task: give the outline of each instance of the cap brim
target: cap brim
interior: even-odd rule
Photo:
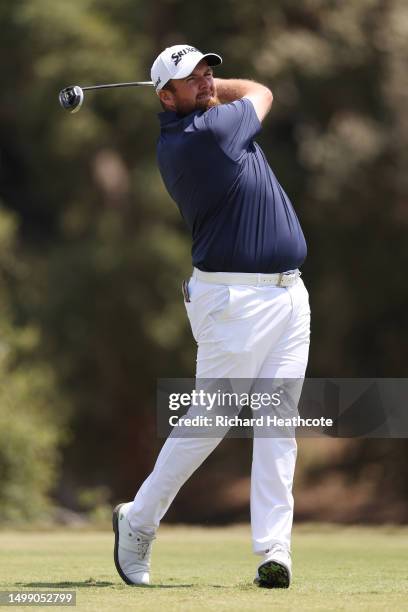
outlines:
[[[222,63],[222,58],[217,54],[211,53],[200,55],[198,58],[193,56],[196,54],[191,53],[188,62],[184,62],[183,69],[175,76],[171,78],[177,80],[185,78],[190,75],[195,68],[201,60],[206,60],[209,66],[213,67]]]
[[[208,54],[204,54],[202,59],[206,60],[209,66],[213,66],[220,65],[222,62],[222,58],[218,54],[210,53]]]

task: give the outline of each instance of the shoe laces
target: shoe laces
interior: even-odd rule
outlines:
[[[135,552],[140,560],[144,560],[148,554],[149,554],[152,542],[152,539],[148,538],[143,538],[142,536],[138,535],[137,534],[136,539]]]

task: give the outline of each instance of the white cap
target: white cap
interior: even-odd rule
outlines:
[[[195,48],[187,44],[182,44],[166,48],[156,59],[153,64],[151,70],[151,78],[157,91],[161,90],[166,83],[172,79],[181,79],[189,76],[200,61],[205,59],[209,66],[214,66],[222,63],[222,59],[218,54],[210,53],[204,54]]]

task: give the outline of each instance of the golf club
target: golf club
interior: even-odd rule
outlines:
[[[66,87],[59,92],[59,102],[62,107],[72,113],[78,112],[83,103],[84,97],[84,91],[91,90],[125,87],[150,86],[153,86],[153,82],[149,81],[143,81],[139,82],[132,82],[96,85],[83,87],[77,85]]]

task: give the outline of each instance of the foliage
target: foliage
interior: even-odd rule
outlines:
[[[63,441],[62,430],[63,420],[56,410],[57,406],[61,407],[61,403],[55,401],[52,369],[34,356],[40,343],[39,332],[34,326],[15,327],[12,322],[11,296],[16,285],[25,275],[24,265],[16,256],[17,247],[16,238],[17,225],[15,216],[0,209],[0,326],[1,330],[0,351],[0,521],[14,521],[32,519],[47,510],[49,491],[55,483],[58,454],[57,445]]]
[[[161,182],[155,162],[158,102],[151,90],[121,90],[86,95],[85,104],[78,115],[64,114],[57,104],[57,91],[67,84],[146,79],[153,59],[164,46],[185,41],[222,54],[225,60],[217,75],[250,77],[266,83],[274,92],[273,110],[259,141],[298,211],[310,248],[303,275],[310,290],[313,319],[309,376],[405,376],[407,359],[406,286],[402,279],[408,256],[406,245],[407,75],[406,69],[408,14],[404,0],[282,1],[259,0],[194,3],[177,0],[107,2],[103,0],[74,0],[57,4],[45,0],[20,0],[0,6],[0,63],[4,92],[0,117],[1,197],[8,210],[13,210],[19,222],[19,255],[27,264],[26,270],[7,287],[9,305],[0,322],[16,341],[20,333],[33,333],[38,340],[30,350],[55,382],[73,433],[72,443],[65,449],[58,498],[71,506],[77,503],[78,487],[110,485],[114,497],[132,494],[149,470],[159,443],[154,436],[155,379],[161,376],[191,376],[194,371],[194,350],[180,295],[180,280],[190,272],[189,237]],[[213,460],[233,469],[234,459],[221,449]],[[22,372],[34,367],[29,360],[19,364]],[[7,261],[9,250],[5,245],[2,262]]]

